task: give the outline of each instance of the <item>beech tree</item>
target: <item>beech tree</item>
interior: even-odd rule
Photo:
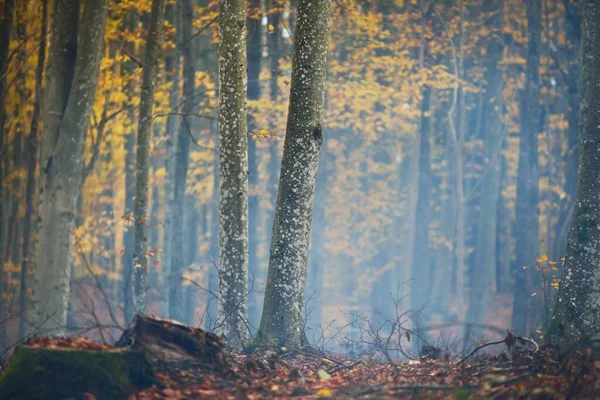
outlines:
[[[600,88],[597,84],[600,80],[600,4],[593,0],[584,0],[582,12],[583,16],[580,59],[581,63],[579,132],[580,140],[579,176],[572,227],[569,234],[565,268],[560,284],[558,301],[549,332],[554,335],[558,335],[558,341],[563,344],[563,351],[570,351],[573,344],[586,346],[595,345],[597,351],[600,337],[600,187],[598,179],[600,171]]]
[[[504,134],[502,121],[503,109],[502,92],[503,88],[502,71],[499,67],[503,52],[503,44],[502,37],[498,32],[502,30],[504,0],[485,2],[485,11],[491,13],[492,17],[489,22],[492,31],[487,48],[486,67],[489,78],[486,83],[483,103],[484,110],[483,135],[485,146],[485,152],[488,162],[487,167],[482,177],[481,208],[477,224],[477,232],[475,258],[474,279],[478,284],[472,286],[466,321],[473,323],[484,323],[487,312],[488,303],[496,270],[497,214],[498,201],[500,193],[500,166],[501,148]]]
[[[322,125],[330,18],[330,5],[328,0],[299,0],[297,9],[288,117],[274,222],[264,306],[257,340],[267,344],[276,343],[280,345],[299,346],[305,339],[303,328],[303,304],[314,200],[317,169],[323,137]]]
[[[539,72],[541,36],[541,0],[527,0],[526,5],[528,28],[527,62],[526,66],[525,83],[521,105],[521,116],[517,190],[515,235],[516,245],[516,257],[514,266],[515,276],[512,328],[519,334],[526,334],[528,329],[528,320],[537,298],[533,294],[535,274],[534,268],[536,258],[539,252],[539,196],[538,181],[539,177],[538,158],[538,139],[541,117]]]
[[[21,264],[19,290],[19,304],[21,315],[19,322],[19,339],[26,338],[27,330],[28,309],[27,302],[28,294],[27,279],[30,261],[30,254],[31,232],[33,223],[36,176],[38,150],[39,126],[42,103],[42,87],[45,61],[46,57],[46,43],[45,39],[48,21],[48,0],[43,0],[42,5],[42,17],[40,39],[40,45],[38,51],[38,62],[35,73],[35,95],[31,120],[27,151],[29,156],[27,174],[27,180],[25,192],[25,219],[23,229],[22,259]]]
[[[15,15],[15,0],[7,0],[3,5],[0,20],[0,151],[1,153],[8,144],[7,139],[4,134],[5,118],[6,118],[5,107],[8,63],[10,55],[9,50],[13,22]],[[6,192],[4,188],[0,187],[0,267],[5,266],[6,257],[6,247],[5,243],[8,243],[8,208]],[[4,289],[6,285],[3,271],[0,271],[0,319],[6,314],[5,302],[1,300],[5,297]],[[0,326],[0,351],[4,350],[6,339],[5,328]],[[0,181],[3,181],[8,172],[1,161],[0,156]]]
[[[260,240],[258,236],[259,218],[260,213],[258,184],[259,178],[257,145],[256,140],[249,140],[248,145],[248,181],[249,186],[248,205],[249,236],[248,265],[249,271],[255,278],[260,276],[259,271],[258,245]],[[250,14],[247,18],[248,33],[247,44],[248,79],[247,92],[247,100],[258,100],[260,96],[261,83],[259,77],[261,70],[261,62],[263,50],[262,35],[263,28],[260,16]],[[249,321],[254,327],[260,322],[258,291],[254,291],[249,299]],[[251,135],[257,133],[258,129],[254,116],[248,114],[248,130]],[[258,14],[261,9],[261,0],[250,0],[249,7],[252,13]]]
[[[32,326],[47,334],[61,336],[66,323],[71,267],[71,247],[76,205],[83,175],[84,143],[90,120],[91,109],[94,102],[102,51],[108,0],[86,0],[81,2],[84,10],[78,25],[80,0],[55,0],[53,4],[51,36],[47,74],[46,107],[44,117],[44,135],[41,160],[42,186],[33,287],[33,296],[35,311],[32,316]]]
[[[159,49],[159,37],[163,19],[164,9],[164,0],[153,0],[147,35],[145,51],[143,61],[143,72],[141,96],[139,108],[139,122],[137,136],[136,159],[136,185],[134,207],[135,240],[133,258],[134,273],[133,286],[133,293],[134,313],[139,314],[145,314],[147,307],[146,293],[147,289],[148,245],[148,212],[149,170],[150,142],[156,73],[156,66]]]
[[[170,245],[169,275],[168,308],[170,318],[183,322],[183,297],[181,281],[182,269],[185,265],[186,257],[184,257],[184,205],[186,182],[189,164],[190,138],[189,125],[181,122],[176,140],[174,164],[169,167],[173,169],[173,198],[171,230],[169,237]],[[182,42],[180,50],[183,57],[183,98],[181,110],[185,115],[193,112],[195,100],[194,93],[195,81],[195,70],[192,41],[191,39],[194,14],[191,0],[182,0],[180,4],[181,10],[181,38]]]
[[[246,4],[244,0],[220,0],[219,31],[220,35],[219,56],[220,97],[219,102],[220,175],[219,236],[219,277],[220,281],[219,296],[219,332],[228,339],[230,345],[237,346],[244,345],[248,332],[245,325],[248,313],[247,285],[248,273],[248,178],[246,84]]]

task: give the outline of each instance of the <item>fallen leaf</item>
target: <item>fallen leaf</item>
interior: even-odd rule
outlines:
[[[328,389],[324,388],[322,389],[320,389],[316,394],[317,396],[324,397],[332,397],[333,395],[332,391]]]

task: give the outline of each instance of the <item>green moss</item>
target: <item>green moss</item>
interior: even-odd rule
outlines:
[[[90,351],[67,349],[45,349],[20,347],[11,360],[6,371],[0,378],[0,399],[58,399],[69,398],[85,392],[91,393],[98,399],[116,399],[125,398],[133,389],[151,386],[154,380],[154,370],[148,359],[141,353],[126,351]]]
[[[263,333],[262,329],[259,328],[258,330],[251,341],[244,347],[243,352],[247,354],[251,354],[251,353],[255,352],[256,348],[257,348],[263,344]]]

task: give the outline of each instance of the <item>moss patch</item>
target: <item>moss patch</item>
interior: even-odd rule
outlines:
[[[37,348],[23,346],[18,349],[11,360],[5,373],[0,376],[0,399],[61,399],[73,397],[85,392],[93,394],[97,399],[123,399],[134,389],[147,387],[153,384],[155,377],[153,368],[146,356],[141,353],[127,350],[101,351]]]

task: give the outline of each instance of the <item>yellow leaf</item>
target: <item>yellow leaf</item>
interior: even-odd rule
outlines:
[[[328,389],[324,388],[322,389],[320,389],[316,394],[317,396],[324,397],[332,397],[333,395],[332,391]]]

